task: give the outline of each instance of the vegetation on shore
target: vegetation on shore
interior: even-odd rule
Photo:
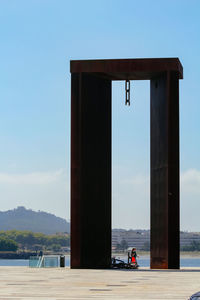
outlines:
[[[0,231],[0,251],[6,251],[29,250],[33,251],[42,250],[49,250],[58,251],[63,247],[68,247],[70,243],[70,241],[69,234],[60,234],[46,235],[42,233],[36,233],[29,231],[8,230],[10,231]]]
[[[0,251],[15,251],[13,252],[17,251],[18,247],[18,245],[15,241],[4,237],[0,237]]]
[[[18,251],[16,250],[22,251],[26,250],[27,251],[36,251],[41,250],[46,251],[50,250],[51,251],[60,251],[62,247],[70,247],[70,238],[69,234],[65,233],[60,233],[48,235],[41,233],[35,233],[31,231],[7,230],[9,231],[0,231],[0,251]],[[196,253],[200,252],[200,242],[193,240],[190,244],[186,246],[182,246],[180,250],[183,253],[187,253],[191,252]],[[119,245],[118,243],[115,249],[115,252],[126,252],[128,248],[128,243],[123,239]],[[137,249],[141,252],[148,252],[150,249],[150,243],[146,242],[141,250]]]

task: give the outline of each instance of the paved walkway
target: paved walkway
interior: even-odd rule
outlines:
[[[150,270],[143,268],[139,270],[71,270],[68,268],[44,269],[36,269],[25,267],[0,267],[0,299],[13,300],[28,299],[26,300],[36,299],[40,300],[53,299],[57,300],[74,299],[80,300],[81,299],[133,299],[137,300],[142,299],[173,299],[186,300],[194,293],[200,290],[200,269],[194,268],[190,269],[186,268],[179,271],[164,270]]]

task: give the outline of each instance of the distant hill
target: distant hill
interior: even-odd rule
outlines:
[[[41,211],[36,212],[30,209],[26,209],[25,207],[21,206],[15,209],[6,211],[4,212],[0,212],[0,230],[14,230],[12,229],[21,230],[29,230],[35,232],[40,232],[46,234],[53,234],[59,232],[70,232],[70,226],[68,222],[64,219],[56,216],[52,214]]]

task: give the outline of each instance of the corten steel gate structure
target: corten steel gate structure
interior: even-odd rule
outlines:
[[[71,61],[71,188],[71,268],[109,268],[111,260],[111,98],[111,86],[112,80],[150,80],[151,143],[150,147],[151,175],[150,183],[151,187],[151,268],[159,268],[163,269],[174,268],[179,268],[179,79],[183,79],[183,68],[178,58],[161,58],[157,59],[134,59],[100,60],[87,60]]]

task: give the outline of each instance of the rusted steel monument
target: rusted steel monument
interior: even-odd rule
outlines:
[[[151,268],[172,269],[179,268],[179,79],[183,79],[183,68],[178,58],[161,58],[156,59],[137,59],[89,60],[71,61],[71,268],[109,268],[111,260],[111,120],[112,80],[150,80],[151,142],[150,148],[151,164],[151,174],[150,178],[151,192],[150,198],[151,204]]]

